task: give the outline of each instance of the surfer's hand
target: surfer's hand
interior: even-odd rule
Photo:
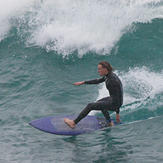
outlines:
[[[86,82],[83,81],[79,82],[75,82],[74,85],[81,85],[85,83]]]

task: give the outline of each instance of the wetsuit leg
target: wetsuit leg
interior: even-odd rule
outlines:
[[[108,111],[109,110],[101,110],[101,111],[103,114],[106,120],[108,121],[112,118],[110,118],[110,115]]]
[[[106,109],[100,111],[103,113],[103,114],[106,120],[109,121],[111,119],[110,116],[109,112],[108,111],[108,107],[106,111]],[[103,98],[97,101],[97,102],[102,101],[106,101],[110,100],[110,97],[107,97]]]
[[[99,101],[93,103],[89,103],[86,107],[79,115],[74,121],[76,125],[81,119],[82,119],[89,114],[90,111],[95,110],[101,110],[107,120],[110,120],[110,116],[108,112],[108,110],[112,111],[116,111],[113,109],[112,102],[112,100],[108,97],[106,98],[102,98],[104,99],[98,100]]]
[[[112,108],[108,108],[107,111],[108,112],[108,110],[112,111],[116,111],[117,114],[119,114],[120,110],[119,110],[121,106],[117,106],[117,105],[111,102],[111,97],[106,97],[104,98],[103,98],[97,101],[97,102],[100,101],[107,101],[108,100],[112,103],[113,107]],[[108,113],[103,113],[103,114],[107,114]],[[105,116],[106,115],[104,115],[104,116]],[[106,119],[107,119],[107,118],[106,117]]]

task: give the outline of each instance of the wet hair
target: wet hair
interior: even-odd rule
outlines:
[[[107,69],[109,73],[113,71],[113,69],[111,65],[109,65],[111,64],[105,61],[101,61],[100,60],[99,65],[102,65],[102,67]]]

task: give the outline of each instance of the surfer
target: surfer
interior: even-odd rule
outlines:
[[[108,90],[111,96],[103,98],[97,101],[98,102],[89,103],[85,108],[78,116],[75,120],[71,120],[67,118],[64,119],[64,122],[69,125],[72,129],[76,126],[78,122],[88,115],[90,111],[95,110],[100,110],[103,114],[107,121],[109,126],[113,126],[113,121],[112,121],[108,111],[115,111],[116,113],[116,119],[117,123],[120,123],[120,116],[119,111],[120,113],[120,107],[122,106],[123,100],[123,89],[121,81],[115,73],[113,73],[113,69],[109,62],[104,61],[100,61],[98,65],[98,72],[100,76],[104,76],[102,78],[98,79],[91,80],[87,81],[83,81],[74,83],[74,85],[78,85],[77,86],[85,84],[98,84],[104,82],[105,82],[106,87]]]

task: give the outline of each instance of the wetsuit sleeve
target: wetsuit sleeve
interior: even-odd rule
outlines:
[[[103,78],[90,80],[89,81],[85,81],[85,84],[97,84],[101,83],[105,81],[105,80],[104,76]]]

